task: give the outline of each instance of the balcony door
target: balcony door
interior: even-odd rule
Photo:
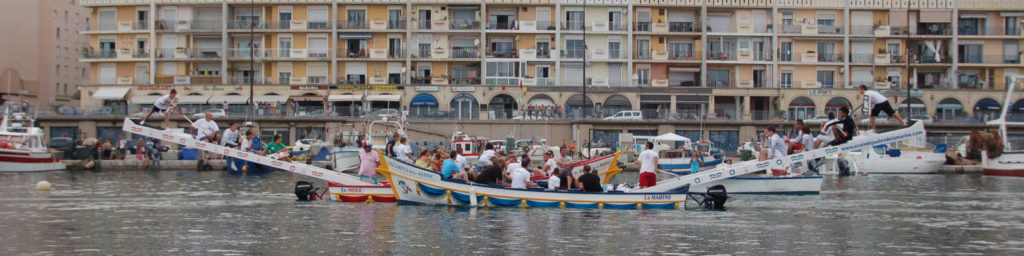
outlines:
[[[282,8],[279,12],[279,25],[281,29],[290,29],[290,25],[292,18],[292,10],[290,9]]]
[[[419,10],[419,18],[420,18],[418,23],[420,29],[430,29],[431,19],[431,10]]]
[[[282,57],[290,57],[290,51],[292,47],[292,38],[290,37],[282,37],[280,38],[279,39],[279,52],[280,50],[279,56]]]

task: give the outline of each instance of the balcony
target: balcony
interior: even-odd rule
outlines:
[[[713,87],[726,88],[731,87],[737,83],[733,80],[716,80],[708,79],[707,84],[708,87]]]
[[[537,20],[536,25],[537,30],[548,31],[552,31],[556,30],[556,28],[553,22],[549,21],[538,21]]]
[[[919,23],[915,35],[940,36],[951,35],[951,31],[948,26],[944,23]]]
[[[851,25],[850,31],[852,36],[853,35],[866,36],[870,36],[875,34],[875,30],[881,26],[875,25]]]
[[[787,24],[782,26],[782,33],[787,34],[798,34],[802,33],[802,27],[799,25]]]
[[[832,35],[837,34],[843,34],[843,28],[838,27],[834,26],[818,25],[818,34]]]
[[[710,51],[707,57],[708,60],[715,61],[736,61],[737,59],[737,55],[735,51]]]
[[[112,59],[117,57],[117,52],[113,49],[103,49],[99,50],[90,50],[81,52],[83,59]]]
[[[652,22],[650,21],[639,21],[634,23],[634,31],[643,32],[651,32]]]
[[[669,32],[700,32],[700,24],[693,22],[669,22],[669,29],[668,27]]]
[[[232,84],[258,84],[262,85],[265,84],[269,84],[273,81],[269,80],[266,80],[261,77],[243,76],[233,76],[229,78],[229,83]]]
[[[555,80],[551,78],[534,78],[528,77],[526,78],[522,78],[522,84],[526,86],[550,86],[555,85]]]
[[[422,30],[430,30],[432,26],[431,27],[431,22],[427,21],[425,22],[417,22],[417,24],[416,28]]]
[[[173,84],[175,79],[176,78],[180,78],[187,77],[189,84],[221,84],[222,80],[220,75],[187,75],[183,76],[158,76],[153,79],[156,84]],[[212,73],[214,72],[218,73],[220,72],[214,71],[209,71]]]
[[[503,22],[489,21],[488,20],[486,29],[489,30],[513,30],[515,29],[511,22]]]
[[[194,20],[190,22],[189,27],[190,30],[218,30],[222,28],[222,20],[216,19],[200,19],[198,20]]]
[[[699,52],[687,51],[667,51],[668,55],[667,59],[670,60],[691,60],[695,61],[697,60],[701,60],[701,57]]]
[[[628,26],[625,24],[620,22],[618,23],[609,23],[609,31],[622,32],[624,32],[628,30]]]
[[[367,81],[363,79],[339,79],[338,82],[339,84],[346,85],[363,85],[367,84]]]
[[[476,30],[480,29],[480,22],[473,20],[453,20],[451,24],[450,25],[450,29],[457,30]]]
[[[972,64],[1021,64],[1020,59],[1021,59],[1019,55],[1008,56],[1000,55],[967,55],[963,56],[959,59],[959,63]]]
[[[268,24],[264,21],[237,20],[233,20],[228,22],[228,29],[268,29]]]
[[[398,48],[400,49],[389,49],[387,53],[388,58],[397,59],[407,58],[405,57],[407,52],[403,49]]]
[[[461,85],[479,85],[481,84],[481,80],[477,77],[455,77],[448,79],[448,84]]]
[[[844,56],[841,54],[826,54],[818,53],[817,56],[817,62],[830,63],[839,63],[844,62]]]
[[[387,29],[392,30],[402,30],[406,29],[407,25],[406,26],[407,22],[405,16],[401,17],[397,20],[388,20],[387,25]]]
[[[268,49],[258,48],[254,49],[250,48],[232,48],[227,50],[227,54],[228,58],[233,59],[249,60],[251,56],[256,60],[260,60],[274,56],[280,56],[279,49]]]
[[[574,20],[572,21],[564,22],[562,23],[562,27],[561,29],[565,31],[583,31],[585,28],[585,21]]]
[[[142,20],[144,21],[139,21],[135,23],[134,29],[137,30],[148,30],[149,28],[149,23],[150,22]]]
[[[569,49],[565,50],[561,50],[561,58],[566,59],[580,59],[584,58],[585,54],[586,54],[584,50],[582,49]]]
[[[414,77],[410,78],[410,83],[416,85],[427,85],[431,84],[431,78],[417,77]]]
[[[961,26],[958,30],[959,35],[964,36],[986,36],[984,35],[993,36],[1017,36],[1021,35],[1021,30],[1019,26],[1006,27],[998,26],[979,27],[975,26]]]
[[[472,59],[479,58],[478,47],[454,47],[450,49],[451,58],[458,59]]]
[[[912,56],[911,63],[918,64],[950,64],[952,59],[948,57],[948,55],[943,54],[942,58],[937,58],[931,55],[919,56],[918,55]]]
[[[875,54],[851,54],[850,59],[851,57],[851,63],[862,64],[874,64],[875,62]]]
[[[339,20],[337,23],[337,25],[340,29],[345,30],[357,30],[368,29],[368,25],[366,21],[364,20],[347,20],[343,21]]]
[[[368,51],[368,49],[346,49],[348,50],[340,51],[337,53],[340,55],[336,56],[340,58],[355,59],[365,59],[370,57],[370,55]]]
[[[501,50],[487,49],[487,58],[518,58],[518,55],[515,49]]]
[[[487,77],[484,84],[487,85],[519,85],[520,83],[520,79],[522,78],[516,77]]]

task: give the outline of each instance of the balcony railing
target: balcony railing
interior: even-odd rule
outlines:
[[[491,30],[511,30],[515,29],[512,22],[503,22],[489,21],[488,20],[486,29]]]
[[[450,25],[450,29],[459,30],[473,30],[480,29],[480,22],[473,20],[453,20]]]
[[[583,31],[585,28],[585,23],[584,21],[573,20],[573,21],[562,22],[562,30],[571,31]]]
[[[555,29],[553,22],[549,21],[537,21],[537,30],[543,30],[554,31]]]
[[[330,22],[326,21],[307,21],[307,29],[312,30],[326,30],[331,29]]]
[[[228,22],[228,29],[249,29],[251,28],[256,29],[268,29],[268,24],[264,21],[260,21],[256,22],[247,20],[233,20]]]
[[[732,51],[710,51],[707,57],[708,60],[723,61],[733,61],[737,60],[737,57],[736,52]]]
[[[1021,30],[1019,26],[1004,27],[1000,26],[989,26],[985,27],[971,26],[961,26],[958,30],[959,35],[991,35],[995,36],[1012,35],[1021,35]]]
[[[700,24],[693,22],[669,22],[669,32],[700,32]]]
[[[874,25],[851,25],[850,30],[851,34],[854,35],[873,35],[876,28],[876,26]]]
[[[671,60],[699,60],[701,59],[700,52],[688,51],[690,52],[684,51],[669,51],[668,54],[668,59]]]
[[[136,21],[134,25],[134,29],[137,30],[148,30],[149,28],[149,21],[142,20],[144,21]]]
[[[736,84],[734,80],[714,80],[708,79],[707,84],[708,87],[731,87]]]
[[[874,63],[875,54],[851,54],[850,59],[851,57],[851,63],[862,63],[860,64],[868,63],[866,64]]]
[[[518,58],[518,54],[517,54],[515,49],[501,50],[487,49],[487,57],[490,58]]]
[[[233,76],[229,78],[229,82],[233,84],[269,84],[271,81],[266,80],[261,77],[243,76]]]
[[[248,59],[253,56],[256,59],[260,59],[267,58],[273,56],[280,56],[280,49],[270,49],[258,48],[254,49],[248,48],[232,48],[228,50],[228,57],[235,59]]]
[[[432,79],[428,77],[427,78],[419,77],[414,77],[410,78],[410,83],[416,85],[426,85],[431,84]]]
[[[132,56],[134,58],[149,58],[150,56],[149,50],[147,49],[142,49],[138,50],[134,50]]]
[[[432,28],[431,23],[430,21],[419,21],[421,22],[417,22],[417,29],[424,30],[428,30]]]
[[[639,21],[634,23],[634,31],[645,32],[650,32],[652,23],[651,21]]]
[[[959,63],[989,64],[1021,64],[1019,55],[1010,56],[998,55],[966,55],[959,59]]]
[[[519,85],[520,81],[521,78],[515,77],[489,77],[485,79],[485,85]]]
[[[843,28],[834,26],[831,26],[819,25],[818,30],[818,34],[843,34]]]
[[[117,57],[116,50],[112,49],[102,49],[100,50],[91,50],[82,52],[82,57],[85,59],[108,59]]]
[[[222,21],[220,20],[201,19],[199,20],[194,20],[190,22],[190,30],[216,30],[222,28]]]
[[[344,58],[356,59],[365,58],[369,58],[368,49],[350,49],[343,51],[339,51],[339,56],[337,57]]]
[[[547,59],[551,58],[550,50],[545,49],[543,50],[537,50],[536,54],[536,58],[541,59]]]
[[[339,20],[338,23],[338,27],[342,29],[367,29],[368,27],[367,22],[364,20],[345,20],[343,21]]]
[[[941,59],[930,55],[927,55],[923,56],[913,56],[912,61],[912,63],[921,64],[941,64],[945,63],[946,64],[951,63],[952,59],[945,55],[943,55]]]
[[[479,48],[473,47],[455,47],[451,49],[451,58],[479,58],[478,49]]]
[[[388,29],[393,29],[391,30],[398,29],[406,29],[406,19],[404,16],[397,20],[388,20]]]
[[[477,77],[454,77],[449,79],[449,84],[462,85],[479,85],[481,84],[481,80]]]
[[[788,34],[793,33],[797,34],[802,33],[802,27],[798,25],[787,24],[782,26],[782,33]]]
[[[843,58],[842,54],[826,54],[818,53],[817,60],[819,62],[844,62],[844,58]]]
[[[405,58],[406,54],[406,51],[403,49],[400,48],[396,49],[389,49],[388,52],[388,58]]]
[[[951,31],[947,25],[940,23],[919,23],[917,28],[918,28],[915,35],[951,35]]]
[[[619,32],[626,31],[628,30],[628,26],[626,24],[619,22],[621,23],[609,23],[609,31],[615,31]]]
[[[571,58],[569,59],[578,58],[583,58],[585,55],[585,51],[582,49],[569,49],[565,50],[561,50],[561,58]]]
[[[890,26],[890,35],[904,35],[904,36],[909,34],[909,27],[905,26]]]

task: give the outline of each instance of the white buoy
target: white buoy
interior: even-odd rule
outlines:
[[[41,181],[37,182],[36,186],[36,190],[41,191],[50,191],[52,188],[52,184],[47,181],[43,180],[45,181]]]

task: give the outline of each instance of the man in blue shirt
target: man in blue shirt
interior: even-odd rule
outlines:
[[[693,154],[691,164],[691,173],[696,173],[700,171],[700,167],[704,164],[702,158],[701,154],[698,150],[693,150]]]
[[[442,177],[445,179],[459,179],[466,180],[466,173],[460,170],[460,169],[453,159],[444,157],[442,155],[443,160],[441,170]],[[456,155],[456,151],[452,151],[450,156]]]

